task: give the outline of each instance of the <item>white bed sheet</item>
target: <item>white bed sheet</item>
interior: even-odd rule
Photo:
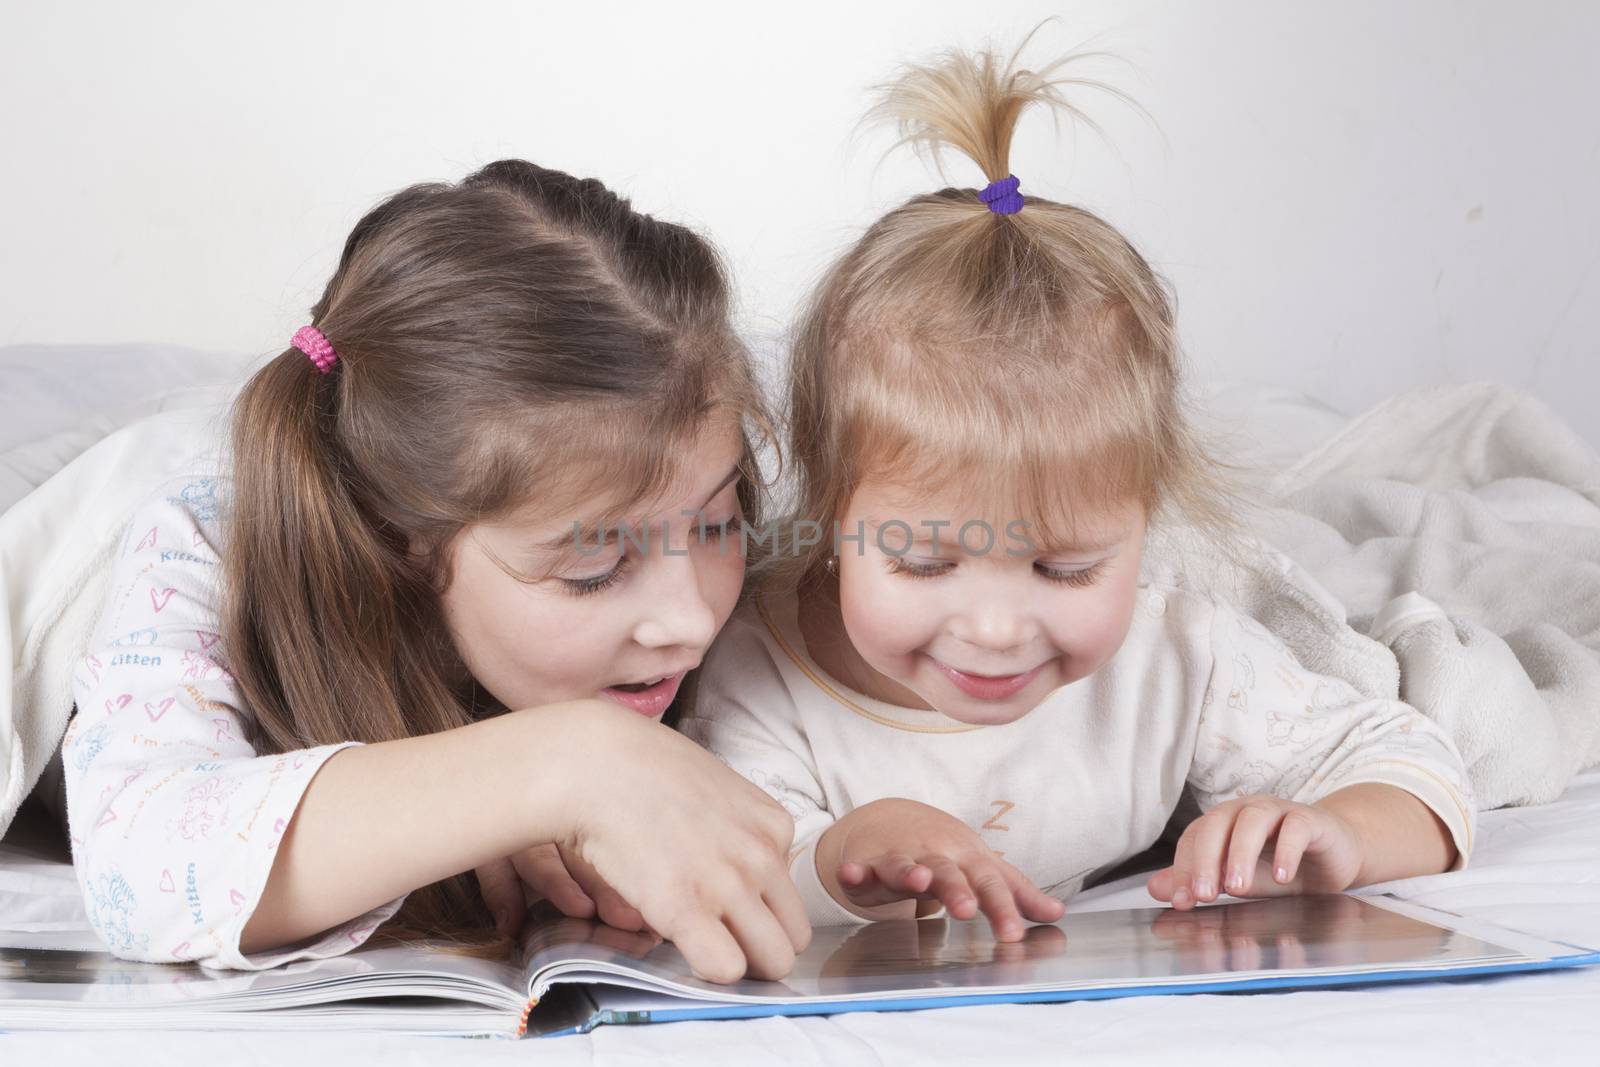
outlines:
[[[1350,990],[1139,998],[1058,1005],[993,1006],[914,1012],[601,1029],[593,1034],[540,1042],[465,1042],[372,1035],[121,1033],[97,1031],[91,1018],[74,1034],[5,1033],[0,1003],[0,1063],[92,1064],[149,1062],[442,1064],[517,1060],[545,1064],[856,1064],[944,1062],[1241,1064],[1267,1061],[1347,1067],[1356,1062],[1593,1064],[1600,1056],[1600,967],[1564,972]],[[1474,865],[1466,871],[1369,888],[1600,949],[1600,771],[1591,771],[1553,805],[1483,813]],[[0,349],[0,460],[11,455],[17,488],[49,473],[164,388],[196,385],[238,371],[244,360],[144,346],[98,346],[92,349]],[[1208,424],[1232,432],[1237,455],[1265,470],[1292,460],[1337,431],[1346,416],[1293,390],[1234,383],[1207,390]],[[1080,895],[1075,910],[1152,905],[1138,874]],[[71,889],[68,871],[14,868],[10,883],[0,876],[0,893]]]

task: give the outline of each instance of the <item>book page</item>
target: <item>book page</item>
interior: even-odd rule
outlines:
[[[623,933],[585,920],[563,919],[543,924],[529,937],[528,975],[535,992],[552,981],[621,979],[617,985],[674,991],[687,996],[731,1003],[865,999],[888,996],[935,996],[955,993],[1130,987],[1240,979],[1246,976],[1372,972],[1397,969],[1433,969],[1529,959],[1521,952],[1342,893],[1235,902],[1183,912],[1162,908],[1071,914],[1056,924],[1032,926],[1018,943],[996,943],[985,921],[911,920],[819,929],[789,977],[777,983],[746,981],[722,987],[693,978],[677,949],[648,935]]]

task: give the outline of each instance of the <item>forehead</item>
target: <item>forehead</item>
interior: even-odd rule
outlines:
[[[525,504],[500,525],[513,526],[536,537],[569,533],[574,524],[629,523],[678,519],[682,510],[702,507],[725,483],[744,458],[744,440],[737,427],[721,423],[706,427],[696,438],[667,454],[659,486],[641,496],[620,485],[615,469],[604,463],[585,464],[584,469],[571,471],[559,491]]]
[[[1009,525],[1021,521],[1033,541],[1048,550],[1090,550],[1110,547],[1143,530],[1144,508],[1135,500],[1099,500],[1066,492],[1051,493],[1046,500],[992,482],[986,486],[956,482],[932,486],[910,486],[870,480],[856,489],[846,508],[848,526],[860,520],[870,526],[896,520],[911,524],[915,537],[931,536],[933,523],[954,532],[969,522],[985,523],[999,535],[1016,528]]]

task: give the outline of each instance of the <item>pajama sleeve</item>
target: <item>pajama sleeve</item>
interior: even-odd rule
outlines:
[[[782,674],[755,628],[763,625],[753,611],[741,610],[730,619],[700,668],[694,706],[677,727],[779,802],[795,820],[795,835],[790,855],[790,873],[813,925],[825,926],[868,922],[834,900],[823,885],[816,870],[815,851],[819,838],[836,819],[830,812],[797,704]]]
[[[1458,750],[1439,726],[1404,701],[1364,697],[1344,680],[1318,674],[1303,667],[1284,643],[1251,618],[1219,604],[1212,632],[1214,667],[1203,701],[1194,759],[1188,779],[1202,810],[1248,795],[1269,794],[1308,805],[1356,783],[1383,783],[1408,791],[1428,806],[1446,826],[1458,851],[1452,870],[1465,868],[1471,853],[1476,820],[1470,781]]]
[[[127,959],[162,962],[193,961],[212,967],[250,969],[339,954],[360,944],[403,903],[397,899],[326,933],[277,950],[245,955],[240,951],[240,934],[259,902],[282,836],[311,778],[343,744],[259,756],[245,736],[246,720],[220,646],[218,606],[220,560],[215,540],[225,520],[225,479],[192,478],[170,483],[137,513],[114,560],[107,599],[90,648],[72,672],[76,709],[62,746],[73,862],[92,925],[114,954]]]

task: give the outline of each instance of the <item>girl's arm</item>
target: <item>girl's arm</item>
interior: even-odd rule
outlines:
[[[1355,885],[1367,885],[1420,874],[1449,870],[1456,862],[1457,849],[1448,827],[1428,806],[1407,790],[1384,783],[1365,782],[1341,789],[1316,802],[1315,806],[1339,815],[1355,826],[1365,846]]]
[[[557,840],[584,779],[576,778],[572,739],[576,717],[589,709],[581,702],[516,712],[443,733],[340,750],[328,759],[306,789],[279,845],[266,885],[241,937],[240,950],[248,954],[288,944],[325,931],[415,889],[542,842]],[[603,713],[594,714],[591,733],[601,733],[606,722]]]
[[[810,932],[783,863],[793,823],[776,804],[684,738],[615,704],[595,701],[519,712],[447,733],[368,747],[337,745],[260,756],[249,742],[232,680],[219,657],[215,551],[199,513],[215,517],[203,481],[176,482],[138,513],[116,561],[94,644],[73,671],[74,716],[61,748],[74,862],[91,923],[112,951],[123,958],[252,969],[350,951],[395,912],[407,891],[542,840],[567,843],[638,904],[655,930],[675,940],[701,976],[717,980],[784,971]]]
[[[1213,628],[1214,671],[1204,701],[1189,782],[1203,811],[1252,795],[1268,795],[1301,804],[1357,813],[1351,825],[1381,838],[1398,831],[1407,841],[1434,827],[1417,813],[1419,806],[1446,828],[1451,845],[1410,852],[1383,844],[1373,870],[1398,871],[1392,878],[1464,868],[1470,856],[1476,817],[1470,780],[1458,750],[1438,724],[1400,700],[1364,696],[1343,679],[1317,673],[1303,666],[1286,646],[1257,621],[1219,604]],[[1403,807],[1378,809],[1381,798],[1405,797]],[[1335,802],[1332,797],[1357,787],[1376,785],[1388,789],[1367,789]]]
[[[761,636],[762,620],[748,604],[735,611],[707,655],[698,673],[693,707],[680,718],[677,728],[782,805],[794,822],[793,845],[789,855],[790,874],[811,925],[828,926],[869,921],[836,901],[820,879],[813,855],[821,837],[834,821],[807,733],[805,717],[796,701],[811,695],[794,693]]]
[[[1156,873],[1149,882],[1150,893],[1181,908],[1215,899],[1223,891],[1248,896],[1337,891],[1377,881],[1461,869],[1470,857],[1475,819],[1470,781],[1457,749],[1437,724],[1399,700],[1365,697],[1344,680],[1311,672],[1257,622],[1219,604],[1213,629],[1214,671],[1203,701],[1195,752],[1188,779],[1204,814],[1184,829],[1170,867]]]
[[[1179,910],[1214,900],[1223,892],[1245,897],[1338,892],[1354,886],[1438,872],[1456,861],[1457,849],[1449,830],[1433,811],[1405,789],[1378,782],[1360,782],[1307,805],[1268,793],[1233,799],[1212,807],[1185,829],[1176,846],[1172,865],[1152,875],[1147,887],[1158,900],[1170,900]]]
[[[803,909],[787,877],[785,858],[794,827],[782,808],[680,734],[609,702],[594,700],[522,710],[440,734],[343,750],[329,758],[304,793],[242,941],[245,951],[277,945],[319,933],[413,888],[552,840],[574,850],[641,912],[652,928],[676,944],[699,976],[729,982],[747,974],[781,978],[810,937]]]

